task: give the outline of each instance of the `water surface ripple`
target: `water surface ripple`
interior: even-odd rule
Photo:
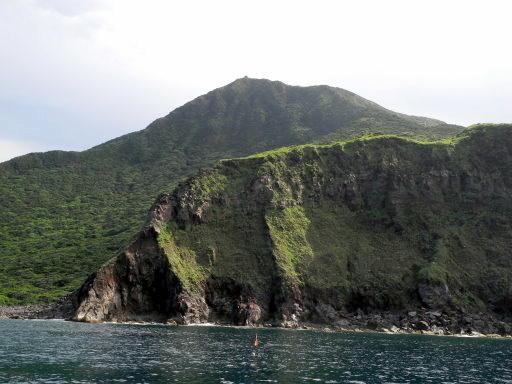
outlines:
[[[180,327],[124,325],[120,324],[91,324],[56,321],[27,321],[2,319],[0,323],[0,383],[282,383],[472,383],[512,383],[512,340],[352,333],[333,333],[314,331],[258,329],[259,347],[253,347],[251,343],[256,331],[252,329],[213,327]]]

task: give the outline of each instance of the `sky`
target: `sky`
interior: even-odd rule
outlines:
[[[83,150],[124,134],[143,129],[153,121],[198,96],[244,76],[269,79],[302,86],[325,84],[349,90],[397,112],[430,117],[465,126],[481,122],[512,122],[512,52],[510,48],[512,3],[507,0],[464,1],[454,0],[332,0],[184,1],[158,0],[0,0],[0,162],[31,152],[54,150]]]

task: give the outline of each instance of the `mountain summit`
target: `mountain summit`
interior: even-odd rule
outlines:
[[[32,303],[50,301],[77,288],[86,276],[114,255],[142,225],[147,208],[160,192],[172,190],[178,183],[201,168],[213,165],[219,159],[244,156],[285,146],[309,143],[325,143],[348,139],[374,132],[386,133],[426,140],[434,140],[452,136],[463,128],[432,119],[408,116],[388,110],[345,90],[324,86],[303,87],[291,86],[275,81],[243,78],[199,97],[150,124],[146,129],[117,138],[83,152],[55,151],[25,155],[0,164],[0,214],[3,219],[0,225],[0,305]]]

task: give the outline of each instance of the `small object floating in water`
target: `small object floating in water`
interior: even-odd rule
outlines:
[[[259,346],[259,343],[258,338],[256,333],[256,336],[253,342],[253,346]]]

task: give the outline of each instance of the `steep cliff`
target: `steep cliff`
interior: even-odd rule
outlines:
[[[433,143],[424,143],[391,136],[376,136],[328,145],[291,147],[244,158],[226,160],[181,184],[173,193],[161,195],[151,209],[145,227],[129,247],[88,279],[81,289],[75,319],[86,321],[118,320],[175,320],[183,323],[217,321],[238,324],[274,323],[291,324],[302,322],[335,323],[351,312],[437,310],[450,312],[508,314],[512,309],[512,125],[479,125],[467,129],[454,139]]]

